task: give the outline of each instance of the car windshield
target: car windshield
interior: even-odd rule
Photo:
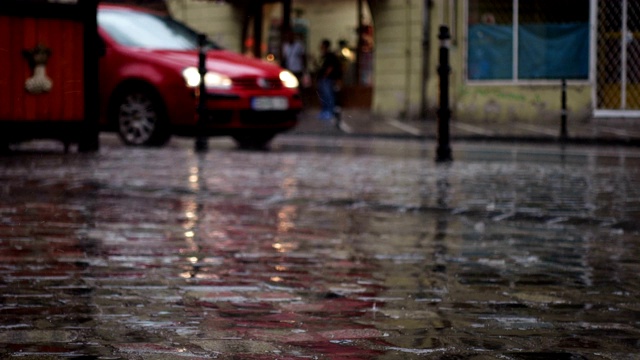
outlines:
[[[118,43],[125,46],[145,48],[150,49],[173,50],[193,50],[198,48],[197,32],[168,16],[164,16],[137,11],[108,9],[98,11],[98,22],[100,27],[109,34],[112,39]],[[219,49],[220,47],[208,40],[207,43],[210,48]]]

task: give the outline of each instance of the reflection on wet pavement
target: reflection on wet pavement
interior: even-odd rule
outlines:
[[[640,201],[638,157],[571,155],[561,161],[539,161],[506,151],[458,153],[452,165],[436,165],[420,144],[363,142],[357,146],[344,145],[327,151],[309,146],[280,144],[270,152],[245,152],[216,146],[206,155],[193,154],[188,145],[156,149],[136,149],[108,146],[96,155],[61,154],[42,151],[19,152],[0,159],[0,358],[170,359],[372,359],[635,359],[640,353],[640,253],[639,240]]]

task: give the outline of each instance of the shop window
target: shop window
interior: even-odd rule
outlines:
[[[589,1],[585,0],[469,0],[468,34],[468,79],[473,80],[508,80],[587,79],[589,72]]]

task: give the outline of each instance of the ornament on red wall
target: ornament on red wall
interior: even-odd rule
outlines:
[[[30,66],[33,70],[33,75],[26,80],[25,85],[26,91],[32,94],[42,94],[50,91],[53,85],[53,83],[46,73],[46,65],[51,54],[51,50],[42,44],[38,44],[33,49],[27,50],[23,50],[23,54],[29,63]]]

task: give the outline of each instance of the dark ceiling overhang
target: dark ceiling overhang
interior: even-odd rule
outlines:
[[[286,0],[224,0],[224,2],[228,3],[235,6],[242,7],[247,7],[251,5],[259,5],[264,4],[282,2]],[[209,1],[213,1],[215,0],[211,0]]]
[[[165,0],[99,0],[100,3],[106,3],[127,4],[134,5],[151,9],[164,12],[169,12]]]

